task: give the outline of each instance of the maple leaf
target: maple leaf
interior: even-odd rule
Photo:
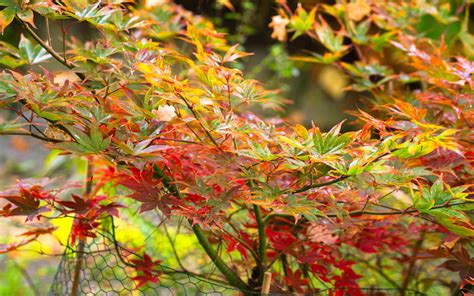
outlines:
[[[157,283],[159,280],[159,276],[161,272],[156,270],[156,266],[157,268],[161,262],[160,260],[153,260],[149,255],[144,252],[142,258],[137,258],[129,260],[134,266],[137,272],[137,275],[131,279],[137,282],[136,287],[139,288],[149,282],[153,283]]]
[[[265,229],[265,233],[269,239],[273,247],[278,250],[285,250],[289,246],[295,242],[297,241],[297,240],[292,233],[286,232],[284,228],[278,230],[274,230],[268,227]]]
[[[344,292],[341,293],[341,291],[345,291],[350,287],[351,295],[362,296],[364,295],[361,290],[355,279],[349,278],[345,276],[341,276],[337,275],[332,277],[332,280],[334,280],[334,284],[335,288],[339,288],[337,292],[336,291],[336,295],[345,295]]]
[[[242,243],[228,235],[224,235],[227,242],[227,252],[229,253],[235,250],[237,250],[247,261],[248,259],[248,253],[245,247]],[[247,245],[252,246],[253,242],[248,234],[242,231],[240,231],[240,237]]]
[[[294,288],[296,292],[301,293],[305,293],[306,291],[305,287],[308,283],[308,279],[304,278],[303,277],[302,271],[299,269],[294,272],[291,269],[287,268],[286,271],[287,275],[283,277],[287,285]]]
[[[29,237],[27,238],[17,242],[6,244],[0,244],[0,254],[6,253],[18,250],[19,248],[28,244],[35,241],[39,236],[47,234],[50,234],[58,228],[54,226],[49,226],[51,227],[37,227],[22,233],[17,236]]]
[[[189,200],[196,204],[200,204],[201,202],[205,201],[205,198],[202,196],[197,194],[189,193],[188,192],[187,196]]]
[[[0,193],[0,198],[7,200],[8,202],[0,211],[0,215],[5,217],[12,216],[26,216],[26,221],[32,221],[36,217],[38,217],[43,213],[50,211],[49,205],[41,205],[41,201],[48,200],[54,200],[55,198],[51,193],[43,189],[43,187],[39,185],[34,185],[20,184],[18,189],[13,189]]]
[[[71,233],[71,244],[74,245],[76,241],[76,239],[83,240],[88,237],[94,238],[98,236],[94,233],[94,231],[100,224],[99,222],[92,219],[88,219],[80,216],[74,219],[73,225]]]
[[[352,240],[348,243],[358,248],[363,252],[368,253],[375,253],[379,252],[385,248],[388,248],[394,250],[399,250],[408,244],[409,244],[409,241],[403,237],[399,232],[398,234],[398,229],[391,228],[388,223],[377,223],[371,222],[372,225],[368,225],[357,232],[356,236],[350,239]]]
[[[310,264],[310,268],[311,272],[312,273],[325,282],[329,283],[332,280],[327,276],[328,274],[328,269],[325,265],[317,263],[312,263],[314,264]]]
[[[63,214],[69,214],[73,213],[78,214],[85,217],[91,218],[95,218],[99,217],[102,213],[106,213],[109,215],[118,217],[119,215],[118,208],[122,208],[125,206],[114,202],[112,202],[105,204],[100,203],[108,198],[105,196],[82,197],[75,194],[71,194],[72,200],[67,201],[61,200],[57,201],[57,203],[68,209],[61,210]]]
[[[51,227],[38,227],[31,230],[29,230],[20,234],[19,236],[32,236],[37,237],[41,235],[48,234],[50,234],[58,228],[54,226],[49,226]]]
[[[336,260],[332,252],[332,248],[327,245],[322,245],[318,243],[307,242],[306,243],[307,250],[304,252],[298,252],[296,255],[298,262],[311,265],[315,265],[322,264],[328,267],[335,264]]]
[[[342,271],[342,277],[335,280],[338,287],[340,286],[343,287],[350,287],[355,289],[358,290],[359,286],[356,281],[358,279],[362,278],[362,276],[355,273],[352,267],[356,262],[342,259],[338,262],[337,262],[333,265]]]
[[[27,244],[36,240],[36,238],[30,238],[28,239],[22,240],[18,242],[7,244],[0,244],[0,254],[2,254],[18,250],[18,248],[19,248]]]
[[[98,202],[106,198],[104,197],[84,198],[75,194],[71,194],[72,200],[70,201],[58,201],[59,204],[65,207],[71,209],[62,211],[66,214],[74,213],[79,214],[84,214],[88,211],[96,206]]]
[[[140,207],[141,212],[149,211],[159,206],[160,206],[168,216],[170,213],[166,200],[171,201],[173,200],[172,196],[163,194],[163,186],[161,178],[155,178],[153,170],[151,166],[147,166],[142,170],[133,167],[130,169],[131,175],[125,174],[120,175],[119,184],[124,186],[133,191],[128,197],[132,198],[142,203]],[[169,206],[176,203],[174,202],[169,204]],[[165,199],[167,195],[169,198]]]
[[[474,285],[474,258],[471,258],[469,254],[463,246],[458,252],[454,252],[455,259],[450,259],[439,265],[439,267],[447,269],[454,272],[458,272],[461,280],[461,289],[463,289],[466,284]]]
[[[331,229],[327,228],[329,227],[325,225],[312,224],[308,229],[308,235],[307,233],[308,238],[311,242],[315,242],[327,244],[331,245],[337,242],[338,238]]]
[[[1,33],[3,34],[6,27],[8,27],[14,19],[16,14],[19,10],[18,5],[17,7],[16,3],[10,3],[14,5],[12,5],[8,6],[0,11],[0,25]]]
[[[242,52],[238,51],[237,48],[240,44],[235,44],[237,45],[232,46],[226,53],[222,59],[222,63],[224,64],[225,63],[232,62],[240,58],[252,55],[252,53]],[[224,76],[228,84],[232,74],[231,72],[228,72],[224,74]]]

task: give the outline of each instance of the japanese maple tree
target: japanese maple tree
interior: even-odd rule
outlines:
[[[18,45],[0,43],[0,63],[9,69],[0,73],[0,106],[18,115],[15,120],[0,123],[0,134],[30,136],[73,157],[88,160],[84,189],[79,190],[76,184],[62,184],[49,180],[24,180],[0,194],[2,218],[22,216],[26,224],[64,217],[74,217],[70,243],[80,246],[89,237],[97,237],[106,217],[124,218],[129,208],[157,216],[165,224],[183,220],[219,272],[215,279],[241,290],[243,294],[260,291],[265,271],[273,273],[272,292],[312,293],[331,287],[355,295],[364,294],[360,284],[364,277],[356,266],[370,267],[390,286],[398,289],[421,288],[412,281],[417,261],[442,258],[442,268],[459,273],[462,290],[473,286],[473,260],[469,254],[474,228],[471,224],[473,165],[472,101],[473,87],[472,37],[466,27],[469,16],[469,3],[435,6],[389,1],[361,1],[306,7],[299,5],[294,9],[283,0],[270,25],[279,41],[307,37],[321,44],[327,51],[293,58],[301,61],[336,65],[354,80],[351,87],[368,100],[367,109],[354,111],[362,129],[343,133],[343,122],[324,132],[316,126],[290,125],[284,118],[259,118],[252,107],[281,108],[284,100],[276,91],[266,89],[260,82],[247,78],[234,61],[249,55],[227,41],[209,21],[165,0],[153,6],[123,1],[14,2],[1,0],[0,25],[3,32],[14,20],[25,29]],[[134,259],[137,286],[158,283],[160,276],[153,268],[168,258],[152,258],[147,250],[141,259]],[[41,236],[55,231],[54,227],[31,228],[20,239],[0,247],[0,253],[15,251]],[[416,18],[428,16],[435,18],[444,26],[439,36],[419,36]],[[49,34],[42,36],[37,31],[39,20],[61,23],[60,48]],[[96,32],[88,39],[72,36],[71,27],[82,25]],[[398,262],[401,274],[395,279],[383,272],[388,262]],[[357,62],[347,63],[343,58],[352,50],[358,54]],[[384,64],[388,52],[395,54],[399,65]]]

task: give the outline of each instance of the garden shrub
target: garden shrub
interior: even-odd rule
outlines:
[[[418,268],[431,261],[441,265],[435,271],[441,273],[443,268],[460,274],[459,288],[466,292],[473,285],[471,246],[474,229],[471,223],[472,198],[473,88],[472,36],[469,32],[469,2],[447,1],[440,3],[385,1],[341,1],[334,5],[299,5],[294,9],[283,0],[278,1],[279,8],[270,25],[278,42],[307,37],[322,45],[326,52],[294,56],[292,60],[335,65],[352,79],[351,89],[367,100],[364,108],[351,113],[357,116],[361,129],[342,133],[343,122],[324,132],[316,126],[290,125],[283,117],[260,118],[252,107],[280,108],[286,100],[275,90],[267,90],[261,82],[247,78],[235,63],[250,54],[227,42],[226,35],[218,32],[211,22],[165,0],[146,5],[124,1],[78,2],[1,1],[0,24],[3,32],[14,20],[24,28],[19,45],[0,43],[0,63],[9,69],[0,74],[0,106],[17,114],[17,119],[0,123],[0,135],[28,135],[72,157],[87,159],[88,167],[83,190],[76,183],[60,184],[55,180],[20,180],[17,185],[1,193],[3,218],[22,216],[28,230],[16,241],[1,246],[0,253],[16,251],[42,236],[54,233],[55,227],[34,224],[64,217],[74,217],[70,243],[79,245],[89,237],[96,236],[105,216],[123,218],[125,209],[137,209],[145,219],[156,214],[160,223],[185,223],[219,272],[216,278],[244,291],[260,291],[265,271],[273,273],[272,292],[310,293],[330,287],[350,291],[350,295],[364,294],[360,287],[377,286],[428,291],[434,285],[456,285]],[[142,259],[134,259],[138,286],[159,282],[159,275],[152,272],[156,265],[168,260],[153,252],[154,244],[148,244]],[[62,36],[39,35],[39,20],[60,24]],[[89,38],[71,35],[73,26],[84,26],[94,31]],[[346,55],[356,53],[356,61],[347,62]]]

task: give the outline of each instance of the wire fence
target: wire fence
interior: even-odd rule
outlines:
[[[138,255],[121,245],[115,238],[115,233],[113,227],[111,231],[102,232],[95,238],[88,238],[75,245],[68,244],[63,255],[48,296],[62,296],[66,295],[77,296],[81,295],[94,296],[148,295],[171,296],[205,295],[214,296],[261,295],[261,292],[245,291],[206,279],[187,272],[174,269],[161,264],[157,266],[156,273],[159,277],[159,281],[155,284],[151,283],[139,287],[136,281],[132,279],[135,275],[135,268],[128,258],[130,254]],[[402,294],[399,289],[365,288],[361,289],[364,295],[376,296],[407,295],[426,295],[412,290],[405,290]],[[307,295],[353,295],[350,289],[328,289],[322,291],[314,292]],[[291,293],[271,293],[267,296],[292,295],[302,295]]]
[[[49,295],[54,296],[70,295],[74,296],[85,295],[157,295],[161,296],[176,295],[237,295],[241,293],[238,289],[204,279],[184,271],[180,271],[160,264],[155,269],[156,275],[159,275],[159,282],[155,284],[147,284],[141,287],[132,279],[135,273],[134,265],[128,259],[128,254],[136,254],[120,245],[115,239],[113,233],[102,233],[96,238],[88,238],[82,241],[83,246],[79,248],[80,242],[74,246],[68,245],[64,253],[53,282]],[[259,294],[251,291],[247,293]]]

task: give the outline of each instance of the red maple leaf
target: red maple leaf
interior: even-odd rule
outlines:
[[[280,251],[285,249],[292,244],[298,240],[288,231],[290,227],[283,227],[286,229],[275,230],[268,228],[265,229],[265,233],[269,239],[272,245],[275,249],[280,250]]]
[[[295,292],[301,293],[305,293],[305,287],[306,287],[308,283],[308,279],[302,277],[302,271],[299,269],[294,272],[290,269],[286,267],[286,271],[287,275],[283,277],[287,285],[295,289]]]
[[[55,197],[49,192],[43,189],[41,186],[35,185],[27,187],[22,185],[17,189],[10,190],[0,194],[0,198],[6,199],[9,203],[4,206],[0,211],[0,216],[8,217],[9,216],[27,216],[26,221],[32,221],[35,217],[39,218],[40,214],[50,211],[49,205],[41,205],[41,200],[54,200]]]
[[[94,220],[92,220],[80,217],[76,217],[74,220],[72,229],[71,234],[71,241],[72,245],[74,245],[77,237],[79,240],[83,240],[87,237],[92,237],[92,238],[96,237],[96,234],[92,231],[95,230],[100,224],[100,223]]]
[[[35,237],[27,239],[17,242],[8,244],[0,244],[0,254],[2,254],[14,251],[23,246],[37,239]]]
[[[441,267],[447,269],[454,272],[458,272],[461,280],[461,284],[460,288],[463,289],[466,284],[474,285],[474,258],[471,258],[467,250],[463,247],[458,251],[453,253],[454,259],[447,260],[438,267]]]
[[[141,287],[149,282],[153,283],[157,283],[159,280],[159,276],[161,272],[156,270],[156,267],[162,262],[159,260],[154,260],[148,255],[144,251],[142,258],[136,258],[129,261],[134,265],[138,275],[132,278],[132,280],[136,281],[137,288]]]

